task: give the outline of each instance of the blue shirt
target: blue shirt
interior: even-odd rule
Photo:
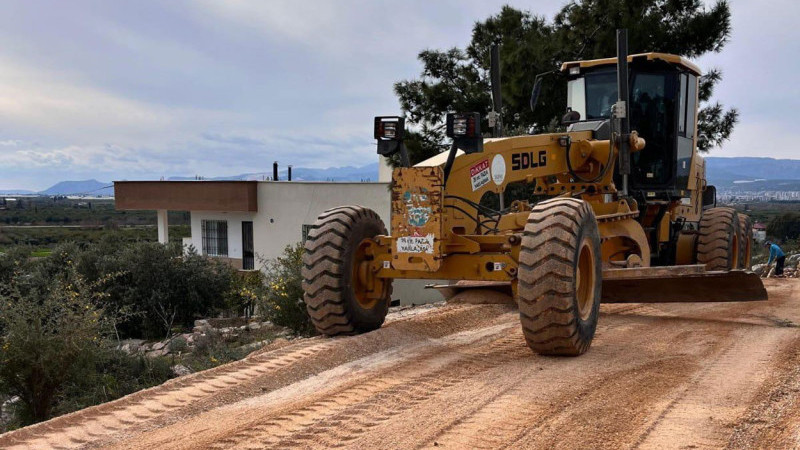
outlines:
[[[770,255],[767,264],[771,264],[773,260],[785,256],[780,247],[776,244],[771,244],[770,249]]]

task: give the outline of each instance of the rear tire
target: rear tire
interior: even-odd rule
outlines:
[[[739,262],[738,266],[740,269],[749,270],[751,269],[751,259],[753,239],[752,234],[752,222],[748,215],[742,214],[738,214],[740,235],[739,236]]]
[[[739,267],[739,240],[740,236],[738,215],[734,209],[725,207],[716,207],[704,211],[700,221],[697,248],[697,262],[706,265],[706,269],[710,271],[728,271]]]
[[[365,332],[380,328],[388,311],[392,291],[391,280],[377,280],[382,284],[381,299],[371,300],[364,298],[354,268],[363,261],[365,256],[359,250],[366,241],[387,233],[385,227],[377,213],[363,206],[346,206],[328,210],[321,214],[310,230],[304,248],[302,273],[305,304],[312,322],[319,333],[331,336]]]
[[[597,222],[593,211],[587,202],[577,199],[567,198],[547,200],[536,205],[529,216],[521,243],[517,294],[523,333],[530,348],[537,353],[547,355],[580,355],[589,348],[596,329],[601,295],[602,277],[600,238]]]

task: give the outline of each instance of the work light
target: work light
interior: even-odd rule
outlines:
[[[474,138],[481,137],[480,122],[480,113],[448,113],[446,119],[446,136],[453,138]]]
[[[396,116],[381,116],[375,117],[374,128],[374,138],[380,141],[398,141],[402,140],[404,133],[404,118]]]
[[[481,133],[481,118],[479,113],[474,112],[468,113],[448,113],[446,117],[446,136],[452,138],[455,145],[460,149],[467,153],[481,152],[483,148],[483,137]]]

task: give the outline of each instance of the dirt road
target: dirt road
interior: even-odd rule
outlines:
[[[800,282],[793,280],[768,280],[769,302],[725,304],[604,305],[596,338],[588,354],[575,358],[538,357],[526,348],[514,308],[502,305],[450,305],[397,315],[380,331],[354,337],[334,339],[318,338],[273,346],[239,362],[178,379],[119,400],[0,436],[0,448],[59,447],[174,448],[401,447],[490,448],[609,448],[800,447],[800,327]]]

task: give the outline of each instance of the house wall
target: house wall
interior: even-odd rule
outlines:
[[[301,241],[303,225],[310,225],[315,222],[319,214],[328,209],[344,205],[361,205],[376,211],[388,228],[390,224],[390,195],[387,183],[338,183],[294,182],[258,182],[258,212],[217,212],[191,211],[191,238],[184,238],[184,244],[190,243],[200,252],[202,247],[201,220],[228,220],[228,256],[234,266],[241,267],[242,255],[241,221],[252,221],[257,268],[261,266],[259,260],[275,258],[281,254],[286,245]],[[441,295],[437,291],[423,288],[427,284],[439,283],[433,280],[395,280],[393,298],[400,299],[402,304],[417,304],[442,300]]]
[[[279,255],[287,244],[302,241],[302,224],[310,225],[315,222],[319,214],[328,209],[344,205],[361,205],[374,210],[383,220],[385,224],[389,225],[390,206],[388,184],[384,183],[322,183],[300,182],[263,182],[259,184],[258,199],[258,213],[260,220],[258,224],[254,223],[255,248],[256,254],[271,258]]]
[[[227,212],[195,212],[190,212],[191,236],[191,245],[194,246],[198,253],[202,253],[202,220],[223,220],[227,221],[228,233],[228,258],[235,267],[242,268],[242,221],[254,221],[258,218],[258,213]]]

